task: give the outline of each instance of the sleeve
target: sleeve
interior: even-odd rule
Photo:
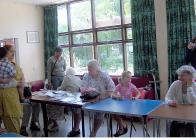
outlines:
[[[66,69],[66,62],[64,58],[63,59],[63,66],[64,72]]]
[[[189,64],[191,60],[191,56],[192,50],[191,49],[187,49],[186,51],[185,62],[187,64]]]
[[[48,81],[52,82],[51,81],[51,76],[52,62],[50,58],[49,57],[47,64],[47,75]]]
[[[82,83],[81,87],[85,87],[84,88],[89,86],[88,83],[88,75],[86,74],[85,73],[82,79]]]
[[[60,88],[59,86],[58,90],[66,90],[67,82],[69,81],[65,75],[63,82],[62,81]]]
[[[170,87],[165,97],[165,101],[167,104],[173,100],[175,100],[176,86],[177,86],[175,80]]]
[[[140,92],[136,86],[132,84],[131,86],[133,93],[137,93]]]
[[[105,81],[106,87],[106,91],[115,91],[115,85],[111,77],[107,74],[106,77]]]
[[[190,90],[188,93],[190,97],[190,100],[191,104],[196,104],[196,86],[192,87],[190,87],[186,90]]]
[[[12,78],[15,76],[16,72],[15,67],[11,65],[9,65],[8,68],[8,75]]]

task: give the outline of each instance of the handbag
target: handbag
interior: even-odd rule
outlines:
[[[24,96],[26,98],[33,96],[32,95],[30,87],[26,87],[28,86],[24,87],[23,97]]]
[[[100,94],[100,93],[93,91],[94,92],[88,92],[83,94],[85,95],[81,95],[80,98],[84,100],[89,100],[97,98]]]

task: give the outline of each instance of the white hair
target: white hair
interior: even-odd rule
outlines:
[[[93,59],[89,61],[87,65],[89,67],[91,67],[98,71],[101,71],[101,68],[97,60]]]
[[[66,75],[75,75],[75,71],[73,67],[68,67],[66,70]]]
[[[196,75],[196,71],[195,68],[189,65],[184,65],[179,68],[178,69],[176,72],[179,76],[180,75],[183,73],[187,73],[191,75],[193,79],[194,79]]]

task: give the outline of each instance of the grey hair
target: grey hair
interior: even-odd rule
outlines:
[[[89,61],[87,65],[89,67],[93,67],[95,70],[100,71],[101,71],[101,68],[97,60],[93,59]]]
[[[180,75],[183,73],[187,73],[191,75],[193,79],[194,79],[196,75],[196,71],[195,68],[189,65],[184,65],[179,68],[178,69],[176,72],[179,76]]]
[[[75,75],[75,71],[73,67],[68,67],[66,70],[66,75]]]

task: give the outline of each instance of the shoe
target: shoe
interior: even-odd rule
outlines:
[[[124,130],[120,130],[120,128],[114,135],[114,137],[118,137],[127,133],[128,129],[127,126],[122,129]]]
[[[30,130],[35,131],[40,131],[40,129],[38,125],[34,122],[31,122],[30,129]]]
[[[48,131],[51,132],[59,131],[58,130],[58,124],[53,122],[52,122],[50,123],[49,123],[48,127]]]
[[[79,135],[80,135],[80,129],[76,131],[75,130],[71,130],[68,134],[67,137],[75,137]]]
[[[21,128],[20,133],[20,135],[28,137],[28,132],[27,134],[26,128]]]

